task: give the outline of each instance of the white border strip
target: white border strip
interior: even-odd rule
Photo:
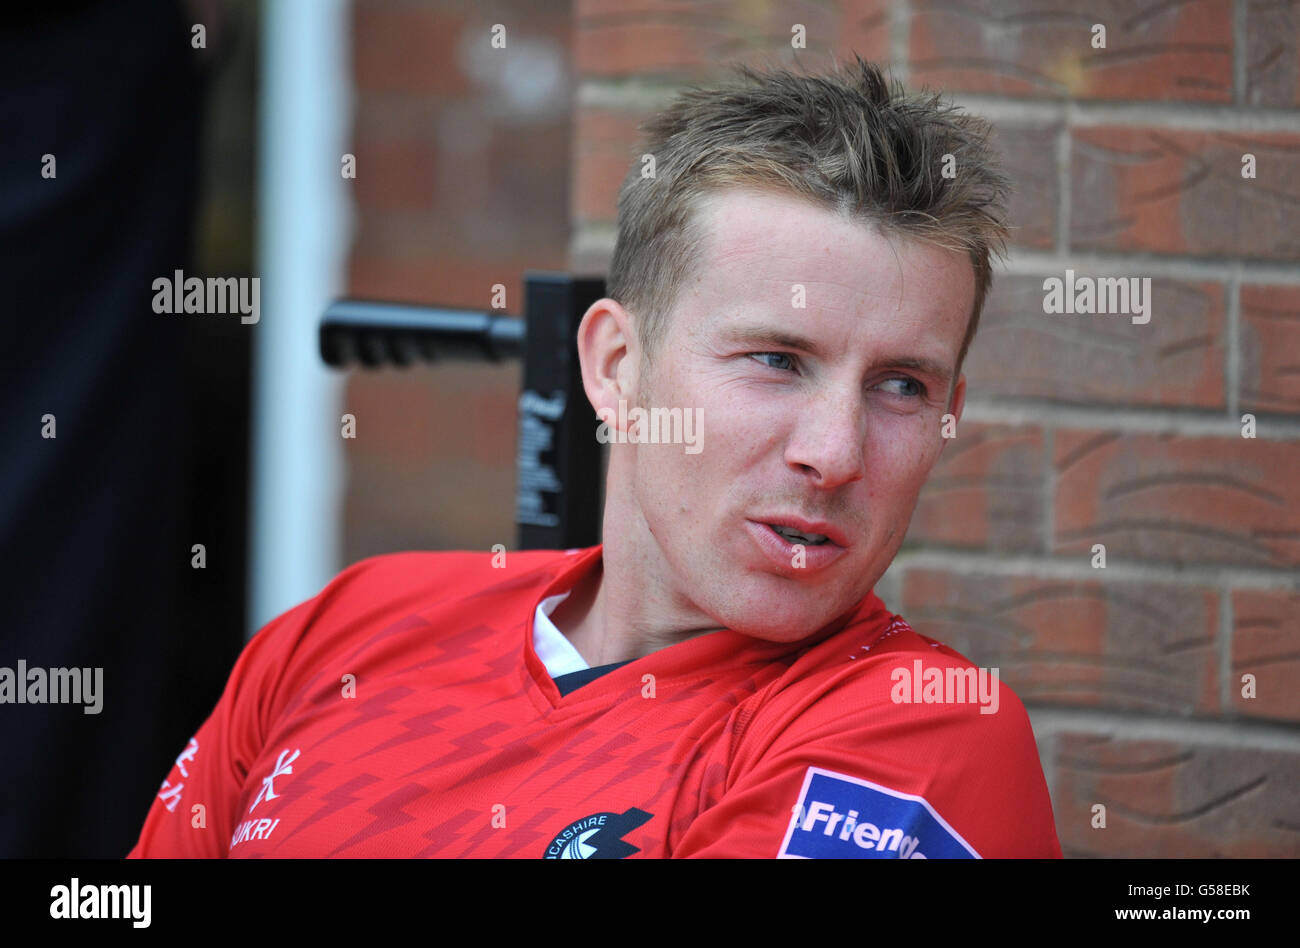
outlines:
[[[315,595],[339,570],[343,452],[340,431],[342,377],[324,367],[319,355],[316,329],[326,304],[342,289],[350,234],[348,192],[340,171],[351,111],[350,12],[347,0],[284,0],[263,6],[258,185],[258,267],[261,277],[262,318],[254,328],[251,489],[248,636],[288,608]]]

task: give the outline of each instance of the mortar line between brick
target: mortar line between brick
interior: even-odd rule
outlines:
[[[1206,409],[1201,413],[1167,410],[1159,406],[1144,408],[1122,405],[1107,407],[1086,407],[1026,398],[1005,401],[977,396],[968,396],[962,421],[1006,425],[1032,425],[1058,428],[1086,428],[1127,433],[1152,434],[1174,434],[1190,437],[1241,438],[1240,418],[1227,417],[1218,410]],[[1300,418],[1257,413],[1259,420],[1258,439],[1271,442],[1288,442],[1300,440]]]
[[[908,54],[908,45],[910,41],[911,7],[910,0],[893,0],[889,8],[889,17],[891,70],[905,85],[910,79],[910,66]]]
[[[1223,746],[1300,754],[1300,729],[1293,724],[1245,719],[1226,721],[1161,717],[1133,711],[1105,710],[1026,705],[1032,728],[1039,739],[1068,733],[1103,734],[1122,740],[1143,741],[1160,740],[1198,745]]]
[[[1123,585],[1155,583],[1173,586],[1219,588],[1226,584],[1229,588],[1300,592],[1300,574],[1292,567],[1246,567],[1212,564],[1163,563],[1108,559],[1107,570],[1092,569],[1089,557],[1076,554],[1047,557],[1034,554],[1005,554],[979,550],[962,550],[923,548],[901,551],[890,566],[903,570],[922,569],[941,570],[959,575],[987,575]]]
[[[1004,121],[1017,126],[1050,124],[1065,121],[1075,128],[1106,126],[1150,127],[1171,130],[1249,133],[1284,132],[1300,132],[1300,113],[1293,109],[1245,106],[1234,103],[1211,104],[1140,101],[1038,100],[941,90],[959,106],[994,121]]]
[[[1220,587],[1219,626],[1219,638],[1217,654],[1220,665],[1220,701],[1221,713],[1230,715],[1234,710],[1232,700],[1233,688],[1231,662],[1232,627],[1234,619],[1231,600],[1232,586],[1225,582]]]
[[[1046,482],[1044,489],[1044,508],[1043,522],[1044,526],[1043,551],[1051,555],[1054,545],[1056,484],[1056,472],[1054,466],[1054,442],[1055,428],[1049,425],[1044,430],[1044,448],[1045,456],[1044,471]]]
[[[1046,749],[1046,754],[1040,753],[1040,761],[1043,767],[1049,795],[1053,805],[1054,812],[1056,811],[1059,788],[1058,768],[1059,752],[1059,739],[1056,734],[1049,734],[1041,737],[1034,728],[1036,741],[1045,739]],[[1031,729],[1033,729],[1033,719],[1031,714]]]
[[[1234,102],[1212,105],[1195,103],[1034,100],[938,89],[945,99],[981,117],[1018,126],[1067,122],[1073,128],[1125,126],[1171,130],[1242,133],[1300,133],[1300,110],[1240,105]],[[681,83],[661,78],[636,77],[621,79],[599,77],[582,79],[576,88],[575,105],[582,107],[655,110],[664,106],[681,91]],[[907,61],[889,64],[905,83],[911,75]],[[891,56],[893,52],[892,22],[891,18]],[[911,5],[900,1],[905,9]]]
[[[1240,359],[1240,308],[1241,276],[1240,267],[1236,267],[1229,277],[1227,283],[1225,342],[1225,389],[1227,413],[1230,421],[1240,425],[1240,380],[1241,376]]]
[[[1072,210],[1071,174],[1072,168],[1071,151],[1072,129],[1067,122],[1059,129],[1055,143],[1055,156],[1057,164],[1058,204],[1058,217],[1055,238],[1056,255],[1064,257],[1069,251],[1069,232]]]
[[[997,276],[1060,276],[1068,266],[1080,273],[1097,272],[1104,274],[1134,274],[1194,281],[1228,281],[1235,272],[1243,285],[1275,285],[1300,286],[1300,268],[1293,262],[1273,262],[1219,258],[1166,257],[1132,252],[1123,254],[1073,250],[1068,258],[1055,252],[1012,247],[1005,262],[998,265]],[[612,222],[578,220],[574,225],[575,240],[590,252],[612,252],[617,232]]]
[[[1233,21],[1232,25],[1233,37],[1232,43],[1233,101],[1240,106],[1246,102],[1246,84],[1247,80],[1246,59],[1247,24],[1246,7],[1246,0],[1234,0],[1232,15]]]
[[[1054,251],[1013,247],[1001,272],[1013,275],[1060,275],[1067,266],[1080,272],[1099,271],[1106,273],[1137,273],[1154,277],[1166,277],[1197,281],[1211,280],[1226,281],[1235,273],[1246,283],[1275,283],[1287,285],[1300,285],[1300,269],[1294,261],[1243,260],[1225,257],[1203,257],[1169,256],[1137,251],[1113,252],[1073,249],[1067,256]]]

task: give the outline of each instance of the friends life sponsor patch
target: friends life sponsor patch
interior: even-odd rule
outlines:
[[[982,858],[922,797],[896,791],[864,780],[810,766],[777,858]]]

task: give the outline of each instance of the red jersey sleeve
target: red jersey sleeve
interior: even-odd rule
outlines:
[[[876,673],[819,695],[794,698],[767,720],[748,732],[731,763],[721,799],[695,819],[673,851],[674,857],[936,858],[1061,857],[1050,801],[1028,715],[1012,689],[998,685],[997,711],[983,714],[977,705],[895,703],[889,698],[889,680]]]
[[[238,807],[250,767],[263,750],[265,736],[283,697],[282,679],[290,657],[311,622],[330,586],[321,594],[294,607],[268,623],[249,640],[235,664],[216,707],[177,758],[152,803],[139,838],[127,858],[225,857],[239,816]]]

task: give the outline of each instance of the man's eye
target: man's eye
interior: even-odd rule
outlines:
[[[895,393],[910,398],[918,398],[923,397],[926,393],[926,388],[922,383],[915,379],[908,377],[899,377],[886,380],[883,384],[898,383],[902,385],[903,389]]]
[[[793,357],[786,353],[774,352],[764,352],[760,353],[752,353],[751,357],[761,361],[768,359],[784,360],[786,364],[773,364],[764,362],[773,368],[780,369],[786,369],[793,368]]]

